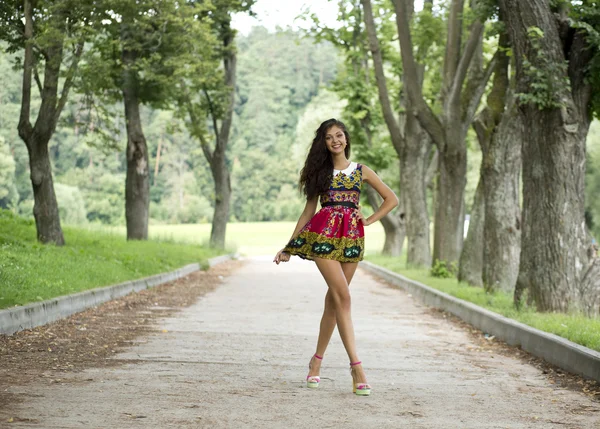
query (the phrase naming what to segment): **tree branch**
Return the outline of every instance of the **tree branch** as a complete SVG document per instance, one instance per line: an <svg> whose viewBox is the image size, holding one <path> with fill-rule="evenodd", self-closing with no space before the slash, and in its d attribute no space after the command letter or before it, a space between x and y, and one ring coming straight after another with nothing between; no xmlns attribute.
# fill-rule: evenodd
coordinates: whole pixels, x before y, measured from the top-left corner
<svg viewBox="0 0 600 429"><path fill-rule="evenodd" d="M84 40L79 40L74 49L73 56L70 67L67 72L60 99L56 107L54 118L54 125L57 123L61 113L66 103L70 89L72 86L75 75L83 52L84 44Z"/></svg>
<svg viewBox="0 0 600 429"><path fill-rule="evenodd" d="M31 0L24 0L25 30L24 29L25 45L24 65L23 76L22 93L21 108L18 126L18 131L20 136L29 148L29 143L30 137L33 131L30 120L31 94L31 85L33 62L33 48L31 42L33 35L32 6Z"/></svg>
<svg viewBox="0 0 600 429"><path fill-rule="evenodd" d="M463 126L467 129L474 119L477 109L479 106L489 80L496 67L499 55L498 49L488 64L484 73L481 79L478 83L467 105L463 119Z"/></svg>
<svg viewBox="0 0 600 429"><path fill-rule="evenodd" d="M40 79L39 74L37 67L37 61L33 66L34 78L36 82L39 91L40 97L42 93L42 84Z"/></svg>
<svg viewBox="0 0 600 429"><path fill-rule="evenodd" d="M479 115L472 123L472 127L476 134L481 148L484 146L487 138L488 132L487 126L486 124L487 120L486 118L488 113L487 109Z"/></svg>
<svg viewBox="0 0 600 429"><path fill-rule="evenodd" d="M212 169L213 159L211 148L206 139L203 131L198 124L205 124L204 119L198 118L194 110L187 86L182 78L180 82L181 88L181 97L179 101L179 105L184 107L189 116L191 127L191 134L199 139L202 151Z"/></svg>
<svg viewBox="0 0 600 429"><path fill-rule="evenodd" d="M444 55L442 99L445 99L455 82L455 78L459 64L462 40L462 18L464 6L464 0L452 0L449 13L445 57Z"/></svg>
<svg viewBox="0 0 600 429"><path fill-rule="evenodd" d="M483 25L480 21L476 21L472 26L463 54L461 57L455 74L447 101L447 106L449 107L449 111L460 111L461 94L463 85L468 72L469 66L477 48L483 29Z"/></svg>
<svg viewBox="0 0 600 429"><path fill-rule="evenodd" d="M204 86L203 92L207 100L209 107L209 113L212 120L216 142L215 150L213 152L213 156L217 151L217 146L218 148L220 134L217 121L215 107L213 103L208 90Z"/></svg>
<svg viewBox="0 0 600 429"><path fill-rule="evenodd" d="M201 148L207 160L211 166L212 168L213 162L213 158L210 147L203 133L199 133L198 136L199 139L201 144Z"/></svg>
<svg viewBox="0 0 600 429"><path fill-rule="evenodd" d="M235 52L232 48L233 36L231 32L230 21L227 21L223 43L225 54L223 61L225 72L225 84L229 91L229 101L223 118L221 122L221 127L217 141L215 150L223 159L229 139L233 116L233 112L235 104L235 87L236 79L237 57Z"/></svg>
<svg viewBox="0 0 600 429"><path fill-rule="evenodd" d="M382 108L383 116L391 136L392 142L397 151L400 152L405 145L405 140L403 136L398 122L395 117L390 101L383 66L383 61L374 22L371 4L370 0L361 0L364 12L364 19L368 35L369 45L373 60L375 75L379 98Z"/></svg>
<svg viewBox="0 0 600 429"><path fill-rule="evenodd" d="M414 57L408 17L404 0L392 0L395 8L397 25L402 58L404 74L405 85L410 105L422 126L430 135L434 143L435 143L441 151L445 145L445 134L441 123L424 99L419 81L416 63Z"/></svg>

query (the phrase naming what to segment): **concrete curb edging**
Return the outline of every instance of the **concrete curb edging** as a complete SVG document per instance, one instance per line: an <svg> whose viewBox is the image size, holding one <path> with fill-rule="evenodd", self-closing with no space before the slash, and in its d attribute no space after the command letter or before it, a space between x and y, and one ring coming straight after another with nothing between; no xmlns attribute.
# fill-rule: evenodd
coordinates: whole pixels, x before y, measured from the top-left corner
<svg viewBox="0 0 600 429"><path fill-rule="evenodd" d="M513 346L519 346L525 351L567 371L600 381L600 353L553 334L547 333L442 292L367 261L361 261L360 266L372 273L407 291L427 305L448 311L475 327L500 339Z"/></svg>
<svg viewBox="0 0 600 429"><path fill-rule="evenodd" d="M130 293L154 287L158 285L179 279L201 269L199 263L193 263L171 272L159 274L140 279L109 286L92 289L84 291L18 307L0 310L0 334L11 335L19 331L43 325L85 310L103 303L126 295ZM231 259L237 258L237 254L233 255L223 255L208 259L208 266L210 267Z"/></svg>

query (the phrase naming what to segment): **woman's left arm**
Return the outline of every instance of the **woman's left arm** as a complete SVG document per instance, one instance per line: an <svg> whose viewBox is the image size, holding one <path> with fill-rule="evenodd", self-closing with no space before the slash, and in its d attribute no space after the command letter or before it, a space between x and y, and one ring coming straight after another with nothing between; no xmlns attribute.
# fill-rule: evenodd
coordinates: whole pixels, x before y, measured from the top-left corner
<svg viewBox="0 0 600 429"><path fill-rule="evenodd" d="M362 164L362 173L363 181L366 182L376 190L380 194L384 201L377 211L367 218L366 219L361 215L361 219L364 225L366 226L378 221L395 208L399 204L399 200L395 193L384 183L372 169Z"/></svg>

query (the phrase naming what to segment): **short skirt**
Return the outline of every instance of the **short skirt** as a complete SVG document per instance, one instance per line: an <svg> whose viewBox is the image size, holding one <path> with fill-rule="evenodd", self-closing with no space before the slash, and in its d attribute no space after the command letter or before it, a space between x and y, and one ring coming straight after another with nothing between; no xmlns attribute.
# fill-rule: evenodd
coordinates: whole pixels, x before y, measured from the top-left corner
<svg viewBox="0 0 600 429"><path fill-rule="evenodd" d="M357 262L363 260L364 252L364 226L359 218L357 209L343 206L327 206L320 209L300 231L296 237L289 241L283 250L292 255L297 255L303 259L312 260L316 257L344 262Z"/></svg>

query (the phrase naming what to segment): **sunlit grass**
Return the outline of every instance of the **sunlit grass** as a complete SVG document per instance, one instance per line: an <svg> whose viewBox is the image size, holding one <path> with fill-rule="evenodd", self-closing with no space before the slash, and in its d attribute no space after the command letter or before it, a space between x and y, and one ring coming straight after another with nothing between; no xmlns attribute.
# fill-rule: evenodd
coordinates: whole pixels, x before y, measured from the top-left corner
<svg viewBox="0 0 600 429"><path fill-rule="evenodd" d="M0 308L4 308L47 299L63 295L174 270L190 263L198 263L206 267L207 259L226 252L211 250L196 244L184 244L165 241L127 241L115 234L104 234L100 232L68 227L63 228L67 246L41 245L36 240L36 233L33 221L15 217L7 211L0 211Z"/></svg>
<svg viewBox="0 0 600 429"><path fill-rule="evenodd" d="M600 351L600 318L589 318L580 314L544 313L537 312L532 308L526 306L520 310L516 310L513 304L513 298L511 294L500 292L488 294L481 288L469 286L465 283L460 283L455 279L445 279L432 277L428 270L406 269L406 258L393 258L376 254L365 257L369 261L453 296L459 298L546 332L552 333L589 348Z"/></svg>

